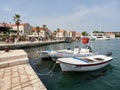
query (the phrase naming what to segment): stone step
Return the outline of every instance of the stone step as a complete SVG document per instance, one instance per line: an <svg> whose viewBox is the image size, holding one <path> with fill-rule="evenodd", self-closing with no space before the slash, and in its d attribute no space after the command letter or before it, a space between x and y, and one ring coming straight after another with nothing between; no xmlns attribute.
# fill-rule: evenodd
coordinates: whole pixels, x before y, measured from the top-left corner
<svg viewBox="0 0 120 90"><path fill-rule="evenodd" d="M22 58L27 58L28 57L26 52L23 50L11 50L8 52L1 51L0 54L0 62L8 61L11 60L9 61Z"/></svg>
<svg viewBox="0 0 120 90"><path fill-rule="evenodd" d="M27 58L27 55L16 55L14 56L8 56L0 58L0 63L3 62L9 61L13 61L17 59L26 58Z"/></svg>
<svg viewBox="0 0 120 90"><path fill-rule="evenodd" d="M0 62L0 69L3 68L13 66L17 65L24 64L29 62L29 60L26 56L26 58L15 59L10 61L11 60L8 61Z"/></svg>

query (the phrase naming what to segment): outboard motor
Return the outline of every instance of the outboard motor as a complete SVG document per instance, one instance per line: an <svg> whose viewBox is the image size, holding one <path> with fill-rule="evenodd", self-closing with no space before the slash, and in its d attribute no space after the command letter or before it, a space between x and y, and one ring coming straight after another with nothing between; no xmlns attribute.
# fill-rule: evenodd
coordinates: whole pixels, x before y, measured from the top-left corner
<svg viewBox="0 0 120 90"><path fill-rule="evenodd" d="M71 50L70 46L69 48L68 46L67 50Z"/></svg>
<svg viewBox="0 0 120 90"><path fill-rule="evenodd" d="M92 50L91 46L87 45L84 47L87 49L89 49L89 52L92 52Z"/></svg>
<svg viewBox="0 0 120 90"><path fill-rule="evenodd" d="M112 54L112 52L108 52L107 51L106 56L111 56Z"/></svg>

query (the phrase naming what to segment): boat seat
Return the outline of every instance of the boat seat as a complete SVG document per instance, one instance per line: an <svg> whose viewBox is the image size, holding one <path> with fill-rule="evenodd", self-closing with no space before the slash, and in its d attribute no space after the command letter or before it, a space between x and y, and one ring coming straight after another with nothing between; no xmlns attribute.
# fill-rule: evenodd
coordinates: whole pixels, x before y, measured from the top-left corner
<svg viewBox="0 0 120 90"><path fill-rule="evenodd" d="M78 48L74 48L74 54L78 54L80 51L80 49Z"/></svg>
<svg viewBox="0 0 120 90"><path fill-rule="evenodd" d="M96 60L101 61L105 60L102 58L93 58Z"/></svg>
<svg viewBox="0 0 120 90"><path fill-rule="evenodd" d="M80 53L89 53L89 49L87 49L81 48Z"/></svg>
<svg viewBox="0 0 120 90"><path fill-rule="evenodd" d="M93 60L88 58L83 58L83 59L88 61L89 62L95 62L97 60Z"/></svg>

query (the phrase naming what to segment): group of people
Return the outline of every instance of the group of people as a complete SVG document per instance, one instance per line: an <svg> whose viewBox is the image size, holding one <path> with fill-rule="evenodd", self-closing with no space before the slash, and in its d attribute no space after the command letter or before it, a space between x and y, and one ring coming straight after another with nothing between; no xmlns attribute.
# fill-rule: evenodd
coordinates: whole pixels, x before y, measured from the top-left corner
<svg viewBox="0 0 120 90"><path fill-rule="evenodd" d="M7 44L10 43L14 43L15 42L15 38L11 37L7 37L5 40L5 41Z"/></svg>

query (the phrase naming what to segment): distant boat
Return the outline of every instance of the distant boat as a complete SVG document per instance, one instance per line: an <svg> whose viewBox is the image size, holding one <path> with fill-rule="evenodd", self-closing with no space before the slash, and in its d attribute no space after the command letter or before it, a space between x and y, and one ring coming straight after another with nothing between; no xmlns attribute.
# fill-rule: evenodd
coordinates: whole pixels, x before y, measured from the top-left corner
<svg viewBox="0 0 120 90"><path fill-rule="evenodd" d="M99 40L109 40L111 38L107 37L104 33L93 33L91 36L92 39Z"/></svg>

